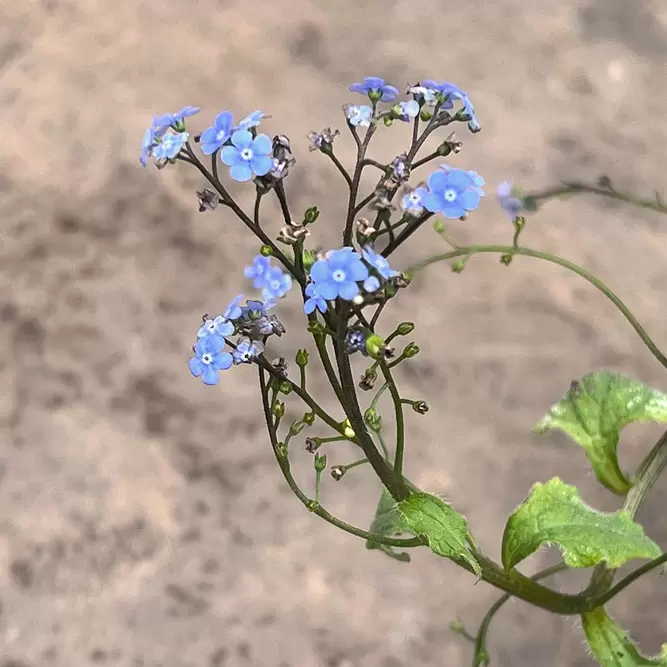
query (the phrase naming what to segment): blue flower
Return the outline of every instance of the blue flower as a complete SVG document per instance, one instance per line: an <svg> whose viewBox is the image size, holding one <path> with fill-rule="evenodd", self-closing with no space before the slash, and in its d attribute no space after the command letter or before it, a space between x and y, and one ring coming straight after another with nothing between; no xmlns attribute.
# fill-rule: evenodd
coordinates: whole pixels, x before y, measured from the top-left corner
<svg viewBox="0 0 667 667"><path fill-rule="evenodd" d="M314 282L309 282L305 289L305 293L308 298L304 304L304 311L306 314L310 314L314 312L316 308L322 313L326 312L328 307L325 299L318 293L316 285Z"/></svg>
<svg viewBox="0 0 667 667"><path fill-rule="evenodd" d="M232 366L233 360L232 355L228 352L223 351L225 343L225 339L214 334L201 338L194 347L194 357L190 359L189 364L190 371L194 377L201 377L204 384L211 385L217 384L219 380L218 372L222 370L227 370Z"/></svg>
<svg viewBox="0 0 667 667"><path fill-rule="evenodd" d="M262 111L256 110L247 116L238 123L233 129L236 130L248 130L252 127L258 126L265 115Z"/></svg>
<svg viewBox="0 0 667 667"><path fill-rule="evenodd" d="M368 127L370 124L372 119L373 113L372 109L366 105L344 105L344 110L349 123L354 126Z"/></svg>
<svg viewBox="0 0 667 667"><path fill-rule="evenodd" d="M292 278L290 274L284 272L278 267L272 267L266 272L262 289L262 294L265 300L270 301L283 297L292 288Z"/></svg>
<svg viewBox="0 0 667 667"><path fill-rule="evenodd" d="M391 268L387 259L380 254L374 251L370 246L362 247L362 256L380 275L383 279L388 279L399 276L400 273ZM366 290L370 292L375 290Z"/></svg>
<svg viewBox="0 0 667 667"><path fill-rule="evenodd" d="M473 133L478 133L481 129L481 125L476 115L474 107L471 102L467 96L463 99L464 109L465 113L469 115L470 119L467 123L468 129Z"/></svg>
<svg viewBox="0 0 667 667"><path fill-rule="evenodd" d="M248 300L245 306L241 308L241 316L243 320L250 321L258 320L263 317L267 316L267 311L275 306L275 301L270 300L265 303L258 300Z"/></svg>
<svg viewBox="0 0 667 667"><path fill-rule="evenodd" d="M221 315L217 315L214 319L206 318L198 333L198 338L203 338L210 335L217 335L222 337L232 335L234 332L234 327L233 323Z"/></svg>
<svg viewBox="0 0 667 667"><path fill-rule="evenodd" d="M160 141L152 150L152 156L159 160L164 159L175 159L189 138L188 132L172 133L170 132L163 135Z"/></svg>
<svg viewBox="0 0 667 667"><path fill-rule="evenodd" d="M388 102L393 100L398 96L399 92L395 87L385 84L384 79L376 77L365 77L363 83L354 83L349 88L350 92L355 92L367 95L371 100L375 99L384 102Z"/></svg>
<svg viewBox="0 0 667 667"><path fill-rule="evenodd" d="M171 127L181 132L184 128L184 119L199 113L200 109L193 106L186 106L178 112L174 114L167 114L154 117L152 123L152 128L156 135L157 136L161 136Z"/></svg>
<svg viewBox="0 0 667 667"><path fill-rule="evenodd" d="M207 155L213 154L216 150L220 149L225 142L230 138L232 132L233 116L231 112L227 111L223 111L216 116L214 124L203 132L200 139L202 152Z"/></svg>
<svg viewBox="0 0 667 667"><path fill-rule="evenodd" d="M480 197L485 197L485 193L483 187L485 184L485 179L474 170L468 170L466 173L470 176L474 183L475 187L479 193ZM447 172L451 171L453 169L445 164L441 164L440 168Z"/></svg>
<svg viewBox="0 0 667 667"><path fill-rule="evenodd" d="M496 192L497 198L502 208L508 215L512 221L518 216L520 215L524 208L523 203L520 198L516 197L513 187L511 182L504 182L499 185Z"/></svg>
<svg viewBox="0 0 667 667"><path fill-rule="evenodd" d="M413 216L420 216L424 209L423 198L429 192L424 186L419 186L404 195L401 200L401 207L403 211Z"/></svg>
<svg viewBox="0 0 667 667"><path fill-rule="evenodd" d="M272 142L267 135L261 134L254 138L248 130L238 130L231 135L232 146L224 146L221 153L223 163L231 167L230 174L234 180L242 182L249 181L254 175L262 176L268 173L273 166L272 153Z"/></svg>
<svg viewBox="0 0 667 667"><path fill-rule="evenodd" d="M244 273L245 277L253 280L253 287L256 289L260 289L264 287L267 272L271 269L271 259L260 254L258 254L253 260L251 266L245 268Z"/></svg>
<svg viewBox="0 0 667 667"><path fill-rule="evenodd" d="M244 337L239 340L237 346L232 355L234 364L250 363L264 352L264 346L262 342L257 340L253 341L250 338Z"/></svg>
<svg viewBox="0 0 667 667"><path fill-rule="evenodd" d="M425 208L433 213L442 213L445 217L453 219L462 217L469 211L478 207L480 200L479 190L472 177L465 171L458 169L451 169L447 171L435 171L428 177L427 181L429 192L424 196L422 201Z"/></svg>
<svg viewBox="0 0 667 667"><path fill-rule="evenodd" d="M320 297L328 301L333 300L340 296L343 300L352 301L359 293L357 282L363 281L369 276L369 272L360 255L350 247L345 247L340 249L330 251L326 257L315 262L311 269L311 277L316 285L316 290Z"/></svg>
<svg viewBox="0 0 667 667"><path fill-rule="evenodd" d="M437 96L439 90L436 88L430 88L423 85L410 86L407 92L413 95L415 100L432 107L438 103Z"/></svg>
<svg viewBox="0 0 667 667"><path fill-rule="evenodd" d="M145 132L143 136L140 157L140 162L142 166L146 167L148 158L152 155L152 150L155 144L155 134L153 129L149 127Z"/></svg>
<svg viewBox="0 0 667 667"><path fill-rule="evenodd" d="M433 80L426 80L422 82L422 86L428 90L435 91L445 98L440 108L449 109L453 108L453 100L462 100L467 99L467 95L464 91L454 84L448 82L438 83Z"/></svg>
<svg viewBox="0 0 667 667"><path fill-rule="evenodd" d="M346 335L345 344L346 350L349 354L353 354L356 352L361 351L364 356L367 356L366 341L366 335L363 331L357 330L349 330Z"/></svg>
<svg viewBox="0 0 667 667"><path fill-rule="evenodd" d="M372 293L378 290L380 286L380 282L376 276L369 276L363 283L364 290L367 292Z"/></svg>
<svg viewBox="0 0 667 667"><path fill-rule="evenodd" d="M408 101L403 101L398 104L397 115L400 120L407 122L409 122L418 116L420 112L420 108L419 103L415 100Z"/></svg>
<svg viewBox="0 0 667 667"><path fill-rule="evenodd" d="M229 305L226 309L223 314L223 318L231 321L235 320L241 317L243 313L242 307L238 305L243 298L242 294L234 298L234 299Z"/></svg>

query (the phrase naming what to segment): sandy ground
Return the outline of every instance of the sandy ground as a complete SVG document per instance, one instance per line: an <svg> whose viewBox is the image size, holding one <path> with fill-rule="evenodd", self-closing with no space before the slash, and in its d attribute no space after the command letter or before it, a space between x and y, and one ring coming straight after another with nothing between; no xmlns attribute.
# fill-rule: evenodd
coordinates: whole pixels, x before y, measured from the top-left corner
<svg viewBox="0 0 667 667"><path fill-rule="evenodd" d="M667 13L660 0L529 0L448 2L293 0L285 5L229 0L127 0L1 0L0 13L1 348L0 539L0 663L3 667L105 665L136 667L458 666L470 664L470 647L447 626L458 615L474 628L498 593L445 562L420 551L409 566L394 562L308 514L288 492L266 441L252 368L236 368L213 390L193 380L186 366L201 313L217 311L239 291L241 271L258 246L228 213L199 215L194 192L202 180L184 165L159 172L138 167L140 138L152 115L195 103L203 109L192 125L201 131L223 107L240 116L259 107L272 116L263 128L291 136L298 162L287 188L295 211L319 203L318 243L333 243L344 207L344 187L323 156L307 153L307 131L343 126L340 105L354 100L346 86L365 75L382 75L399 86L425 77L454 81L469 91L485 129L474 137L462 130L465 146L455 165L480 171L492 188L507 176L535 189L564 178L611 176L617 184L648 194L666 187ZM558 435L535 436L530 429L575 378L594 368L622 371L665 391L665 373L612 306L588 285L561 270L524 259L507 268L488 258L474 260L460 277L437 265L415 281L386 320L415 319L422 354L398 374L405 394L431 403L428 416L409 415L409 475L426 489L450 496L488 552L497 557L505 517L536 481L560 475L599 508L614 509L617 501L597 486L580 451ZM525 242L584 263L626 298L656 340L667 346L664 287L667 276L667 219L590 198L551 203L531 221ZM492 628L492 665L517 667L589 665L578 624L512 602ZM611 605L618 619L653 653L667 637L665 580L648 576ZM337 485L328 481L322 498L333 513L368 526L379 486L367 472L356 470ZM468 221L450 226L460 241L507 241L512 231L491 197ZM642 516L650 536L667 547L665 485L655 491ZM280 305L289 333L274 350L289 355L305 342L299 305L294 297ZM628 468L648 450L660 430L633 426L623 439L621 457ZM427 228L395 260L401 269L433 252L441 241ZM378 138L372 154L384 160L400 151L408 135L396 126ZM310 485L310 456L296 446L293 465L304 485ZM354 147L347 137L339 141L340 158L350 163ZM331 407L324 381L314 377L313 387ZM540 554L524 566L531 573L550 559ZM355 452L340 448L331 463L350 461ZM233 188L245 206L252 188Z"/></svg>

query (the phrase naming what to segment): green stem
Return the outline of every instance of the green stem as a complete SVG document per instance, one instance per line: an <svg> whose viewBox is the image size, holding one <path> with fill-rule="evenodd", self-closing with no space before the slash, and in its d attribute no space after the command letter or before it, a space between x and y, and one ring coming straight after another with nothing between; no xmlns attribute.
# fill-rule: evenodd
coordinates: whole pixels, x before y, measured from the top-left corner
<svg viewBox="0 0 667 667"><path fill-rule="evenodd" d="M607 297L620 311L636 332L649 350L661 365L667 369L667 358L660 350L624 303L616 294L597 278L578 265L550 253L519 247L496 245L476 245L459 248L443 254L435 256L416 265L410 269L408 273L412 274L425 268L434 263L458 257L487 253L515 255L521 255L541 259L561 266L575 273L593 285Z"/></svg>
<svg viewBox="0 0 667 667"><path fill-rule="evenodd" d="M394 407L396 430L396 441L394 465L394 471L396 475L402 477L405 445L405 423L401 398L390 370L388 366L385 362L381 362L380 367L391 395Z"/></svg>

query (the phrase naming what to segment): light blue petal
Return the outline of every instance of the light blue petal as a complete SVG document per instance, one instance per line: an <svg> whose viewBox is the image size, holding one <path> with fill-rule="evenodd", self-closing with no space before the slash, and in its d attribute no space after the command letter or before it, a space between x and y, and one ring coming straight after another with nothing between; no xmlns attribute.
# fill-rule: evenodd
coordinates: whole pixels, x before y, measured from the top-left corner
<svg viewBox="0 0 667 667"><path fill-rule="evenodd" d="M449 219L456 219L461 217L467 212L460 204L458 199L456 203L449 203L443 208L442 212L445 217Z"/></svg>
<svg viewBox="0 0 667 667"><path fill-rule="evenodd" d="M233 363L233 359L231 353L227 352L223 352L215 356L214 360L213 365L216 370L226 370L230 368Z"/></svg>
<svg viewBox="0 0 667 667"><path fill-rule="evenodd" d="M475 182L468 172L458 169L452 169L446 174L448 181L448 187L456 189L460 191L475 185Z"/></svg>
<svg viewBox="0 0 667 667"><path fill-rule="evenodd" d="M232 166L230 170L230 174L232 179L240 182L246 182L250 180L253 176L252 170L250 166L247 162L243 161Z"/></svg>
<svg viewBox="0 0 667 667"><path fill-rule="evenodd" d="M238 148L243 149L251 147L253 139L252 134L247 130L238 130L231 135L232 144Z"/></svg>
<svg viewBox="0 0 667 667"><path fill-rule="evenodd" d="M316 301L314 298L310 298L305 301L304 306L304 311L306 315L313 313L316 307Z"/></svg>
<svg viewBox="0 0 667 667"><path fill-rule="evenodd" d="M448 176L449 172L445 173L442 171L434 171L427 179L427 183L429 188L431 192L442 193L449 185Z"/></svg>
<svg viewBox="0 0 667 667"><path fill-rule="evenodd" d="M326 282L330 275L330 267L328 261L325 259L320 259L315 262L311 268L311 277L315 283Z"/></svg>
<svg viewBox="0 0 667 667"><path fill-rule="evenodd" d="M365 291L370 292L375 292L380 286L380 282L375 276L371 276L364 281L364 287Z"/></svg>
<svg viewBox="0 0 667 667"><path fill-rule="evenodd" d="M272 142L270 138L265 134L260 134L252 141L252 149L255 154L264 155L269 155L273 150L272 146Z"/></svg>
<svg viewBox="0 0 667 667"><path fill-rule="evenodd" d="M443 209L444 200L443 197L433 192L428 192L422 199L422 204L429 212L436 213L442 211Z"/></svg>
<svg viewBox="0 0 667 667"><path fill-rule="evenodd" d="M480 195L479 191L475 190L470 190L465 192L460 196L458 201L461 205L464 208L468 211L476 209L480 203Z"/></svg>
<svg viewBox="0 0 667 667"><path fill-rule="evenodd" d="M322 283L318 283L318 293L320 297L328 301L333 300L337 298L339 293L338 288L338 284L326 281Z"/></svg>
<svg viewBox="0 0 667 667"><path fill-rule="evenodd" d="M241 159L240 153L236 147L232 146L223 146L221 153L221 159L224 164L228 166L233 166L238 163Z"/></svg>
<svg viewBox="0 0 667 667"><path fill-rule="evenodd" d="M219 383L219 378L218 371L211 365L207 365L204 369L202 376L202 381L207 385L215 385Z"/></svg>
<svg viewBox="0 0 667 667"><path fill-rule="evenodd" d="M263 176L268 173L271 169L273 165L273 160L269 157L261 155L254 155L250 162L250 165L253 172L258 176Z"/></svg>
<svg viewBox="0 0 667 667"><path fill-rule="evenodd" d="M194 377L199 377L203 373L205 365L201 362L199 358L194 357L189 360L189 365L190 371Z"/></svg>
<svg viewBox="0 0 667 667"><path fill-rule="evenodd" d="M368 277L369 273L367 266L360 260L351 261L347 266L348 274L351 280L356 281L363 281Z"/></svg>
<svg viewBox="0 0 667 667"><path fill-rule="evenodd" d="M340 297L348 301L350 301L359 294L359 290L358 285L354 282L349 281L347 282L339 283L339 293Z"/></svg>

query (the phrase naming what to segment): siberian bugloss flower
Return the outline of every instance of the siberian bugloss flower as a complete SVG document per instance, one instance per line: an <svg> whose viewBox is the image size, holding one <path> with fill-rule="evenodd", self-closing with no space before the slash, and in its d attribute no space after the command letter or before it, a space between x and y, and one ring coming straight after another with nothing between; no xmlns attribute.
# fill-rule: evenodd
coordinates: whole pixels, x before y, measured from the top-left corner
<svg viewBox="0 0 667 667"><path fill-rule="evenodd" d="M352 92L368 95L371 100L386 102L392 101L398 96L399 92L395 87L385 84L384 79L377 77L365 77L363 82L353 84L348 88Z"/></svg>
<svg viewBox="0 0 667 667"><path fill-rule="evenodd" d="M164 134L159 142L151 149L152 156L159 160L170 160L175 159L189 138L189 134L186 132L173 133L169 132Z"/></svg>
<svg viewBox="0 0 667 667"><path fill-rule="evenodd" d="M421 215L424 209L423 198L428 192L427 187L420 186L403 195L400 204L403 211L414 217Z"/></svg>
<svg viewBox="0 0 667 667"><path fill-rule="evenodd" d="M397 117L404 122L409 122L418 116L420 112L420 107L418 101L414 100L400 102L397 106L398 107L395 111Z"/></svg>
<svg viewBox="0 0 667 667"><path fill-rule="evenodd" d="M247 130L238 130L231 135L232 146L223 146L221 153L221 157L224 164L231 167L230 172L232 179L242 182L248 181L255 176L262 176L268 173L273 165L272 154L272 143L268 135L262 134L255 137Z"/></svg>
<svg viewBox="0 0 667 667"><path fill-rule="evenodd" d="M372 293L378 290L380 286L380 282L376 276L370 276L364 281L363 286L364 290L369 293Z"/></svg>
<svg viewBox="0 0 667 667"><path fill-rule="evenodd" d="M216 150L220 149L223 145L230 137L232 132L233 116L231 112L227 111L223 111L217 115L213 125L205 130L201 135L200 139L202 152L206 155L212 155Z"/></svg>
<svg viewBox="0 0 667 667"><path fill-rule="evenodd" d="M468 172L458 169L450 169L446 171L435 171L428 177L427 182L429 190L422 200L424 207L432 213L442 213L445 217L453 219L462 217L469 211L478 207L480 200L479 188Z"/></svg>
<svg viewBox="0 0 667 667"><path fill-rule="evenodd" d="M233 299L233 300L226 309L223 314L223 318L233 321L241 317L243 313L243 309L239 304L243 297L242 293Z"/></svg>
<svg viewBox="0 0 667 667"><path fill-rule="evenodd" d="M366 105L344 105L343 109L350 124L354 126L367 127L370 125L372 119L373 113L372 109Z"/></svg>
<svg viewBox="0 0 667 667"><path fill-rule="evenodd" d="M340 249L330 251L325 258L317 260L312 266L310 276L316 286L315 288L320 297L328 301L339 297L350 302L359 294L358 282L364 281L369 276L369 272L360 255L350 247L345 247Z"/></svg>
<svg viewBox="0 0 667 667"><path fill-rule="evenodd" d="M265 274L263 283L262 292L264 299L268 301L280 298L286 295L292 286L292 278L289 273L285 273L278 267L271 267Z"/></svg>
<svg viewBox="0 0 667 667"><path fill-rule="evenodd" d="M245 268L244 273L245 277L253 280L253 287L256 289L262 289L265 282L267 273L271 267L271 258L260 254L257 254L253 260L251 266Z"/></svg>
<svg viewBox="0 0 667 667"><path fill-rule="evenodd" d="M162 136L170 127L178 131L183 131L185 119L199 113L200 108L192 106L186 106L179 111L173 114L166 114L154 117L152 123L152 128L156 136Z"/></svg>
<svg viewBox="0 0 667 667"><path fill-rule="evenodd" d="M236 364L250 363L264 352L264 346L262 342L257 340L252 341L250 338L245 337L240 339L235 350L232 354L233 363Z"/></svg>
<svg viewBox="0 0 667 667"><path fill-rule="evenodd" d="M327 312L327 301L320 295L314 282L309 282L305 289L305 293L308 298L306 300L304 304L304 312L307 314L311 314L317 309L322 313Z"/></svg>
<svg viewBox="0 0 667 667"><path fill-rule="evenodd" d="M217 335L222 337L232 335L234 332L234 327L233 323L221 315L219 315L214 318L209 318L205 319L197 334L200 339L212 335Z"/></svg>
<svg viewBox="0 0 667 667"><path fill-rule="evenodd" d="M262 111L256 110L241 120L233 129L236 130L249 130L250 128L258 126L265 115Z"/></svg>
<svg viewBox="0 0 667 667"><path fill-rule="evenodd" d="M387 259L380 254L374 251L370 246L365 246L362 250L363 259L385 279L390 279L398 276L401 274L392 268L391 267ZM375 290L367 290L371 292Z"/></svg>
<svg viewBox="0 0 667 667"><path fill-rule="evenodd" d="M497 188L496 192L497 198L502 208L508 215L512 221L523 212L523 202L516 196L511 182L507 181L500 184Z"/></svg>
<svg viewBox="0 0 667 667"><path fill-rule="evenodd" d="M229 352L223 351L225 340L220 336L214 334L200 338L194 348L194 357L190 359L189 364L190 371L194 377L201 377L204 384L211 385L217 384L219 380L219 371L228 369L232 366L233 360L232 356Z"/></svg>

